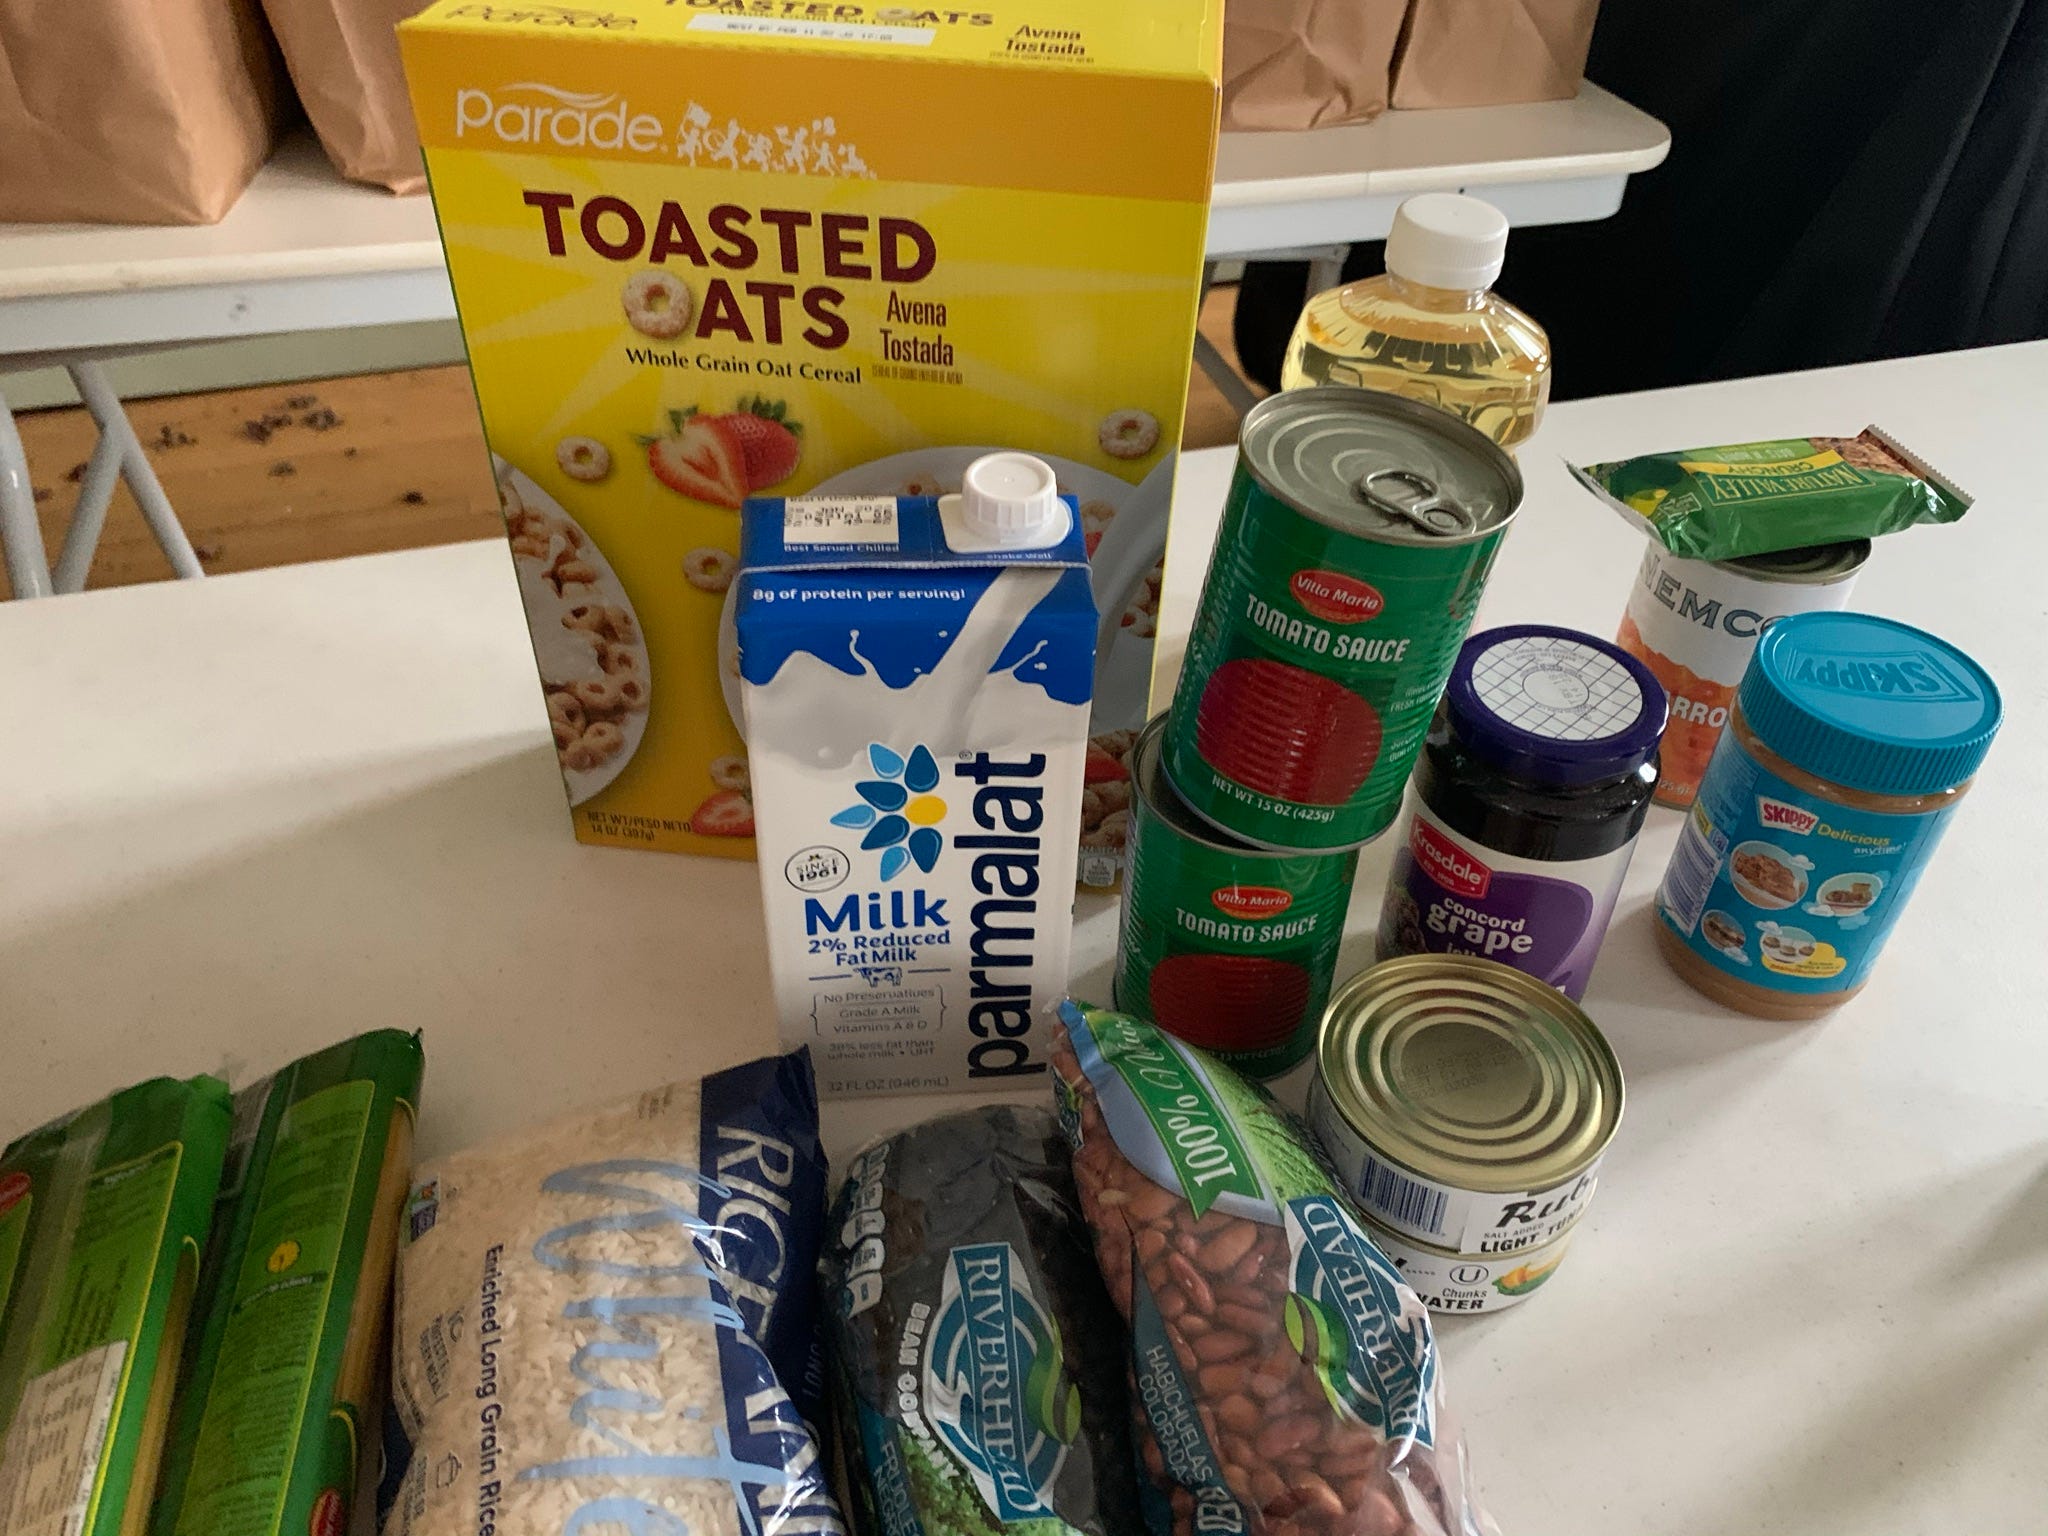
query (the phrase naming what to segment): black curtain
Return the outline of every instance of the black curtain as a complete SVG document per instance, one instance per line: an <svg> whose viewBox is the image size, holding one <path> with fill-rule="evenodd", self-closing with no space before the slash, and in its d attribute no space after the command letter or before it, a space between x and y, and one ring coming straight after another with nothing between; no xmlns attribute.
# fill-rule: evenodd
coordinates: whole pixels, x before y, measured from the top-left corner
<svg viewBox="0 0 2048 1536"><path fill-rule="evenodd" d="M1515 230L1499 290L1549 328L1556 360L1556 397L1602 394L2048 336L2048 0L1605 0L1587 73L1671 126L1674 146L1663 167L1632 180L1621 213L1606 222ZM1237 342L1248 372L1272 388L1306 278L1299 264L1260 264L1241 296ZM1346 278L1381 270L1377 245L1354 248Z"/></svg>

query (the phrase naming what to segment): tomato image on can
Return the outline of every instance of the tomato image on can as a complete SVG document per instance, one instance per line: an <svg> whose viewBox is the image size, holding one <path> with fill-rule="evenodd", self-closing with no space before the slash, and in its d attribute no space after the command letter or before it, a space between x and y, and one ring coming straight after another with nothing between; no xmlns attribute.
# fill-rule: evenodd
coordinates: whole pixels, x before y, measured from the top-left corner
<svg viewBox="0 0 2048 1536"><path fill-rule="evenodd" d="M1117 1008L1144 1016L1188 1043L1212 1050L1248 1075L1271 1076L1287 1070L1311 1051L1332 980L1356 869L1356 852L1283 854L1250 846L1208 827L1181 802L1159 767L1166 722L1161 716L1141 734L1131 753L1133 795L1114 989Z"/></svg>
<svg viewBox="0 0 2048 1536"><path fill-rule="evenodd" d="M1523 487L1513 460L1479 433L1427 405L1362 389L1326 386L1273 395L1246 414L1236 468L1165 734L1163 769L1182 799L1206 823L1250 844L1281 850L1326 852L1357 847L1382 832L1396 816L1406 780Z"/></svg>

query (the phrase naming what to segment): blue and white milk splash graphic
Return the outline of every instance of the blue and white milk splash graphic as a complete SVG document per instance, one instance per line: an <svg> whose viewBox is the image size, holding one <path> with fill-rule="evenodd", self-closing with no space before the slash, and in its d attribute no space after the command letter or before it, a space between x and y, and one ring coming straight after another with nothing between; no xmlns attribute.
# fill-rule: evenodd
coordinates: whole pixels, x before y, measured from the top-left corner
<svg viewBox="0 0 2048 1536"><path fill-rule="evenodd" d="M1052 537L1028 546L993 544L965 524L953 498L805 498L747 504L735 619L769 944L784 1040L811 1047L823 1092L842 1094L1014 1087L1044 1076L1052 1015L1065 989L1097 621L1076 514L1062 501Z"/></svg>

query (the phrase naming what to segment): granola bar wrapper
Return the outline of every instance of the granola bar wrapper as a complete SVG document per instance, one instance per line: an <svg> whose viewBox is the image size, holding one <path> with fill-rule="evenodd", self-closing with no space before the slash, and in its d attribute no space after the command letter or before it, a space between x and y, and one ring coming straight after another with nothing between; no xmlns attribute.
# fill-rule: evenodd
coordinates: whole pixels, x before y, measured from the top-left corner
<svg viewBox="0 0 2048 1536"><path fill-rule="evenodd" d="M1672 554L1690 559L1720 561L1890 533L1922 523L1952 523L1970 509L1972 498L1888 434L1873 425L1852 438L1804 437L1682 450L1587 466L1568 466L1575 477L1633 524L1642 526Z"/></svg>

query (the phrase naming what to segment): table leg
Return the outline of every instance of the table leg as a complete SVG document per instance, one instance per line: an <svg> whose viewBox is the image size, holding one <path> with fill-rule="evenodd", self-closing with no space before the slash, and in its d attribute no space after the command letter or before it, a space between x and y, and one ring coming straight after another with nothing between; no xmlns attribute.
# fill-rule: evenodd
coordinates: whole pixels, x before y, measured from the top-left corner
<svg viewBox="0 0 2048 1536"><path fill-rule="evenodd" d="M1195 362L1211 380L1236 415L1242 417L1258 400L1258 396L1212 342L1198 330L1194 339L1193 352ZM1216 262L1204 262L1200 298L1205 299L1213 282Z"/></svg>
<svg viewBox="0 0 2048 1536"><path fill-rule="evenodd" d="M57 593L75 593L83 590L93 561L122 463L122 446L113 436L100 434L82 474L68 529L53 572Z"/></svg>
<svg viewBox="0 0 2048 1536"><path fill-rule="evenodd" d="M53 585L40 526L35 509L33 490L22 442L4 396L0 394L0 544L15 598L52 596Z"/></svg>
<svg viewBox="0 0 2048 1536"><path fill-rule="evenodd" d="M66 369L104 439L116 442L121 473L178 579L198 579L205 573L154 472L121 403L96 361L79 361L68 364ZM89 566L93 550L85 548L80 557ZM66 556L73 554L67 539Z"/></svg>

